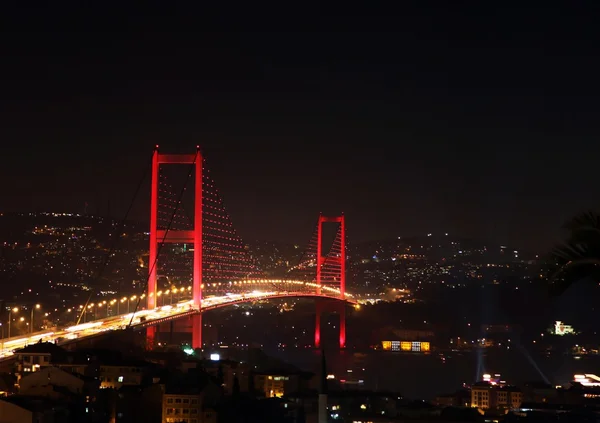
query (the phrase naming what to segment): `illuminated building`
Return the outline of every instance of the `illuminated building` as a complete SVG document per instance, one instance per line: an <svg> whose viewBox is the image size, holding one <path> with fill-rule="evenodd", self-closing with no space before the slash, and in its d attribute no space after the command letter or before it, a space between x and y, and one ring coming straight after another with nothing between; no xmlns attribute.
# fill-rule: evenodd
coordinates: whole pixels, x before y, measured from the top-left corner
<svg viewBox="0 0 600 423"><path fill-rule="evenodd" d="M192 423L215 423L217 420L217 413L211 410L203 410L203 397L201 393L199 394L167 394L163 395L162 406L162 423L177 423L181 422Z"/></svg>
<svg viewBox="0 0 600 423"><path fill-rule="evenodd" d="M429 352L431 348L430 342L420 341L382 341L382 349L385 351L392 351L415 352Z"/></svg>
<svg viewBox="0 0 600 423"><path fill-rule="evenodd" d="M17 378L17 384L19 383L20 379L28 373L35 372L52 365L51 362L63 356L65 352L62 348L51 343L41 343L33 344L16 351L15 375Z"/></svg>
<svg viewBox="0 0 600 423"><path fill-rule="evenodd" d="M281 397L284 395L285 389L285 382L289 380L289 376L277 375L259 375L258 380L259 384L258 385L265 394L266 398Z"/></svg>
<svg viewBox="0 0 600 423"><path fill-rule="evenodd" d="M293 392L298 392L308 388L310 380L314 374L300 371L266 371L264 372L254 372L254 385L256 390L262 392L266 398L280 397Z"/></svg>
<svg viewBox="0 0 600 423"><path fill-rule="evenodd" d="M564 324L564 322L560 321L556 321L554 325L554 327L553 334L561 336L567 335L571 335L575 334L575 332L572 326Z"/></svg>
<svg viewBox="0 0 600 423"><path fill-rule="evenodd" d="M484 381L475 383L471 388L471 407L483 410L494 409L504 411L517 408L521 405L523 398L523 394L518 388L506 386L495 385L489 382Z"/></svg>
<svg viewBox="0 0 600 423"><path fill-rule="evenodd" d="M144 373L144 366L140 365L130 365L126 363L116 363L113 365L100 365L98 371L98 378L100 381L100 389L106 389L110 388L114 389L118 389L123 386L128 385L137 386L141 384Z"/></svg>
<svg viewBox="0 0 600 423"><path fill-rule="evenodd" d="M594 374L575 374L574 377L574 382L575 382L587 387L596 387L600 386L600 377Z"/></svg>

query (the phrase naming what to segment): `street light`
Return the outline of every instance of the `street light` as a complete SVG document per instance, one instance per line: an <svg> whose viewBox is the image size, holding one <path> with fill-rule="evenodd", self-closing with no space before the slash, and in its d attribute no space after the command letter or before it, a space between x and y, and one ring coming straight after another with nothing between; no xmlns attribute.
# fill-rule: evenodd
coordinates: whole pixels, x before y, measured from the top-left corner
<svg viewBox="0 0 600 423"><path fill-rule="evenodd" d="M127 305L127 313L130 313L130 301L132 301L136 299L138 297L135 295L131 296L133 297L128 298Z"/></svg>
<svg viewBox="0 0 600 423"><path fill-rule="evenodd" d="M15 313L19 311L19 307L15 307L10 310L9 309L8 320L8 338L12 337L11 336L11 325L12 315L13 311Z"/></svg>
<svg viewBox="0 0 600 423"><path fill-rule="evenodd" d="M35 304L35 305L31 307L31 311L30 326L30 334L33 333L34 321L34 310L39 309L40 309L41 305L39 304Z"/></svg>

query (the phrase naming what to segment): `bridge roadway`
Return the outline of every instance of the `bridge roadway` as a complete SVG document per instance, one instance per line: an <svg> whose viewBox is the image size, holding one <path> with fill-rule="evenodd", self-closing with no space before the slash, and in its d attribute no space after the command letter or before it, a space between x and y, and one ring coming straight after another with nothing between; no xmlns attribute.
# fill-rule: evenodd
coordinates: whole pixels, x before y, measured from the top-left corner
<svg viewBox="0 0 600 423"><path fill-rule="evenodd" d="M197 313L198 309L194 308L192 300L184 300L175 304L162 306L152 310L141 310L137 312L107 317L107 318L88 322L58 330L37 332L23 336L14 337L0 340L0 360L11 357L17 349L39 342L54 342L59 345L90 337L99 335L107 331L123 329L131 323L132 328L141 329L156 324L190 315ZM307 293L306 291L253 291L249 293L207 297L202 300L201 306L202 312L234 304L262 300L285 298L323 298L341 301L339 296L335 296L335 290L326 294ZM351 304L355 304L355 300L347 299L345 301Z"/></svg>

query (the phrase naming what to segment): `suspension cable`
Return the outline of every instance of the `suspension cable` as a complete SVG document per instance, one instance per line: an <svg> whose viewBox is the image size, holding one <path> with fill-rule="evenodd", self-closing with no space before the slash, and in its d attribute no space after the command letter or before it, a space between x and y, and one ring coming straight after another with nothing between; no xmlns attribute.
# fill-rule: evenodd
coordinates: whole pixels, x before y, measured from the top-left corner
<svg viewBox="0 0 600 423"><path fill-rule="evenodd" d="M105 256L98 273L96 279L98 281L107 267L110 260L120 238L118 235L122 233L127 220L144 182L149 172L152 162L150 160L148 165L143 172L142 177L139 181L133 194L132 199L124 216L120 223L116 229L109 250ZM79 325L82 318L86 312L88 305L91 300L94 293L94 289L93 287L77 320L77 325Z"/></svg>

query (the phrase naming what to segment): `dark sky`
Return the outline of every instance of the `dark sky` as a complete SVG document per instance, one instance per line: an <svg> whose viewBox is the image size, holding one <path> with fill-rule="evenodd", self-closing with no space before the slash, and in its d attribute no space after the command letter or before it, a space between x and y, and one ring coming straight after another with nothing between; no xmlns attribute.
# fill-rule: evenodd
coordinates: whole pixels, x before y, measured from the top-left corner
<svg viewBox="0 0 600 423"><path fill-rule="evenodd" d="M190 8L195 2L165 2L162 9L141 1L136 8L62 9L54 3L46 9L2 9L0 67L2 80L0 126L2 152L0 210L83 210L84 201L94 210L111 200L113 215L122 217L156 143L166 152L191 152L200 144L242 237L306 242L319 212L347 214L349 242L412 234L447 232L542 250L551 245L566 217L598 205L600 196L600 93L599 10L582 2L546 2L563 7L511 8L501 2L451 2L401 1L382 6L355 7L345 2L329 9L306 2L279 2L255 9L254 2L215 2L211 8ZM134 218L147 219L148 187L134 208Z"/></svg>

